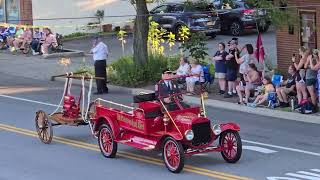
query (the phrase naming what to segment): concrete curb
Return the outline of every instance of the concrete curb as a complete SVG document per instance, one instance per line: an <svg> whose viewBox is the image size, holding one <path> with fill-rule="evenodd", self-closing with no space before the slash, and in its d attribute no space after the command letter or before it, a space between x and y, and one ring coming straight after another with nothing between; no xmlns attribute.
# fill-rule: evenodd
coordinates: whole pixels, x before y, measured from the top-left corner
<svg viewBox="0 0 320 180"><path fill-rule="evenodd" d="M206 101L206 106L210 106L211 107L225 109L235 111L243 112L253 114L270 117L296 121L308 123L320 124L320 117L315 115L305 115L297 113L291 112L286 112L272 109L262 108L254 108L223 101L208 99ZM199 98L187 96L186 95L185 100L190 103L200 105L200 101ZM143 89L132 89L132 93L135 94L139 94L139 92L145 92L149 93L154 91L152 91Z"/></svg>
<svg viewBox="0 0 320 180"><path fill-rule="evenodd" d="M273 109L261 108L254 108L223 101L208 99L206 101L206 106L223 109L247 113L264 116L273 118L289 120L308 123L319 124L320 124L320 117L315 115L305 115L297 113L291 112L286 112ZM155 92L150 90L138 88L130 88L112 85L108 85L109 89L112 88L120 88L130 92L130 90L132 94L138 94L142 92L146 93L150 93ZM186 101L193 104L200 105L200 102L199 98L195 97L185 96L185 101ZM80 85L81 85L81 82L74 81L73 83ZM64 81L61 77L59 80L57 79L56 81ZM96 87L95 83L92 87Z"/></svg>
<svg viewBox="0 0 320 180"><path fill-rule="evenodd" d="M42 55L42 58L47 59L52 58L67 57L81 57L85 55L86 54L82 51L70 49L63 49L66 51L71 51L69 52L62 52L50 54L44 55Z"/></svg>

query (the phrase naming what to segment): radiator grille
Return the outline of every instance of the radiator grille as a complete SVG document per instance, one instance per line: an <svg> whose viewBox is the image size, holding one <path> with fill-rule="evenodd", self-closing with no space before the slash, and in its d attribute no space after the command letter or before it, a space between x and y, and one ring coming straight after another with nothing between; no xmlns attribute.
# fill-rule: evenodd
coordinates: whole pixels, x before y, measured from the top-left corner
<svg viewBox="0 0 320 180"><path fill-rule="evenodd" d="M210 122L206 122L204 123L194 124L193 123L192 128L194 135L194 139L192 140L192 144L195 146L199 146L199 145L208 143L210 141L211 131Z"/></svg>

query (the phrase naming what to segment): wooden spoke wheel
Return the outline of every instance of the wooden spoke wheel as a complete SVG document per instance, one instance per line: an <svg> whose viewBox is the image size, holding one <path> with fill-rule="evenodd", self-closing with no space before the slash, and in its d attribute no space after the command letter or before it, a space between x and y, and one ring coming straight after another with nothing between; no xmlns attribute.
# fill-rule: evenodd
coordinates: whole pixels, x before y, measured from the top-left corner
<svg viewBox="0 0 320 180"><path fill-rule="evenodd" d="M223 149L221 152L223 159L229 163L235 163L241 158L242 150L242 144L240 136L238 132L236 131L227 130L220 135L220 145Z"/></svg>
<svg viewBox="0 0 320 180"><path fill-rule="evenodd" d="M29 53L31 49L31 45L28 43L26 43L24 49L22 50L23 54L29 54Z"/></svg>
<svg viewBox="0 0 320 180"><path fill-rule="evenodd" d="M35 123L36 127L36 128L39 138L42 142L46 144L50 144L52 140L53 135L53 131L51 122L48 117L44 111L41 110L36 113Z"/></svg>
<svg viewBox="0 0 320 180"><path fill-rule="evenodd" d="M170 137L169 137L165 139L163 149L162 155L164 160L164 162L168 170L174 173L180 173L184 166L184 151L182 146L181 143Z"/></svg>
<svg viewBox="0 0 320 180"><path fill-rule="evenodd" d="M111 128L107 125L102 125L99 132L98 137L98 141L99 145L102 155L106 157L107 158L113 158L116 156L117 150L117 142L114 141L114 139L113 134Z"/></svg>

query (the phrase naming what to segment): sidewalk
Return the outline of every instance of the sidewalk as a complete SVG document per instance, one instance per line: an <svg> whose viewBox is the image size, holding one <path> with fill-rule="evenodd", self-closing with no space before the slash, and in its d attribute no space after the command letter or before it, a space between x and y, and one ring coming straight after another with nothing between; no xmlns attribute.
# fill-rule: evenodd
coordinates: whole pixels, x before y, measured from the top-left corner
<svg viewBox="0 0 320 180"><path fill-rule="evenodd" d="M24 77L43 80L50 80L51 76L61 74L63 74L67 71L74 71L80 67L81 63L85 63L88 65L92 65L91 57L79 57L71 58L72 63L67 68L59 64L57 58L51 59L43 59L39 56L31 56L27 57L24 55L19 54L17 55L13 55L0 51L0 72L7 74ZM320 124L320 118L319 114L305 115L294 112L286 112L275 109L259 108L252 108L236 104L237 100L236 98L226 99L216 93L214 90L213 92L209 94L209 98L206 102L206 106L209 106L214 108L218 108L244 112L265 116L276 118L299 121L303 122ZM121 87L130 91L134 94L138 94L140 92L152 92L153 86L149 86L141 89L132 89ZM193 104L200 104L200 101L198 97L192 97L186 96L185 100ZM109 85L111 92L113 88L118 88L120 87ZM5 84L5 82L1 82L0 78L0 84Z"/></svg>

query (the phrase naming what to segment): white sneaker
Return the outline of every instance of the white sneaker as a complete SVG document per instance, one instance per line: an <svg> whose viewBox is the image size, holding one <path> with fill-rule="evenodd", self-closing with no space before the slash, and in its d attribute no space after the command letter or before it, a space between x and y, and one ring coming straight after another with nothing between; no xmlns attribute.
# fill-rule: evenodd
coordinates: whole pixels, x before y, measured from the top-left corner
<svg viewBox="0 0 320 180"><path fill-rule="evenodd" d="M36 51L32 50L32 54L35 55L39 55L39 52L34 52Z"/></svg>

